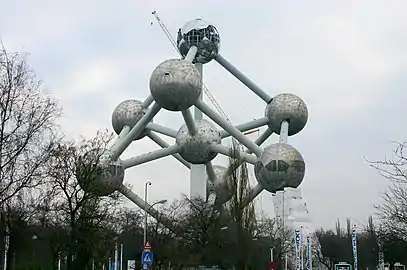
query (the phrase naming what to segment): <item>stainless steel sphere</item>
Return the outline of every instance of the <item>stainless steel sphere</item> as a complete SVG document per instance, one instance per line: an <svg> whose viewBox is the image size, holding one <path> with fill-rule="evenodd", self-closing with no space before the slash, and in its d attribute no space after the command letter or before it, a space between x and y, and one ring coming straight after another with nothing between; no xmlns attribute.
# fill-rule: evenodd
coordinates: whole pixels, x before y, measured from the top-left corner
<svg viewBox="0 0 407 270"><path fill-rule="evenodd" d="M164 108L171 111L180 111L185 110L194 105L200 96L202 91L202 83L200 73L193 64L187 61L179 59L171 59L163 62L155 68L150 78L150 88L151 94L157 103Z"/></svg>
<svg viewBox="0 0 407 270"><path fill-rule="evenodd" d="M190 135L186 124L182 125L177 134L176 139L176 143L179 145L180 149L179 155L187 161L193 164L204 164L214 159L217 155L217 153L210 150L210 145L215 144L221 144L221 136L220 132L216 128L216 126L207 120L203 119L196 121L197 133L193 136Z"/></svg>
<svg viewBox="0 0 407 270"><path fill-rule="evenodd" d="M272 131L278 134L280 134L281 123L286 120L289 124L288 136L294 135L301 131L305 126L307 122L308 118L308 111L307 107L305 103L302 99L295 95L287 93L283 93L278 95L273 98L271 102L267 106L265 111L265 115L269 120L269 126Z"/></svg>
<svg viewBox="0 0 407 270"><path fill-rule="evenodd" d="M200 19L196 19L187 23L178 31L177 44L179 51L184 58L187 54L191 46L195 46L199 49L195 57L194 62L196 62L204 64L209 62L216 57L219 51L220 47L220 37L218 32L215 26L211 25L204 21Z"/></svg>
<svg viewBox="0 0 407 270"><path fill-rule="evenodd" d="M112 124L114 131L118 136L122 130L124 126L128 126L131 128L143 117L147 110L142 106L143 102L136 100L127 100L120 103L115 109L112 114ZM139 140L145 136L145 130L140 135L135 138L135 140Z"/></svg>
<svg viewBox="0 0 407 270"><path fill-rule="evenodd" d="M287 187L297 188L301 183L304 177L305 171L305 164L302 156L295 148L290 145L281 143L276 143L265 148L254 167L255 175L258 182L269 192L274 193Z"/></svg>
<svg viewBox="0 0 407 270"><path fill-rule="evenodd" d="M207 196L212 193L216 193L216 198L215 205L219 206L225 203L230 200L234 192L232 185L231 186L229 179L227 174L226 176L227 168L218 165L214 165L213 167L216 177L215 181L210 181L208 177L207 182Z"/></svg>
<svg viewBox="0 0 407 270"><path fill-rule="evenodd" d="M80 159L76 168L76 178L81 188L86 192L92 193L97 196L106 196L111 194L119 188L123 183L125 171L120 160L114 161L110 161L109 157L105 155L101 156L96 153L99 151L91 151Z"/></svg>

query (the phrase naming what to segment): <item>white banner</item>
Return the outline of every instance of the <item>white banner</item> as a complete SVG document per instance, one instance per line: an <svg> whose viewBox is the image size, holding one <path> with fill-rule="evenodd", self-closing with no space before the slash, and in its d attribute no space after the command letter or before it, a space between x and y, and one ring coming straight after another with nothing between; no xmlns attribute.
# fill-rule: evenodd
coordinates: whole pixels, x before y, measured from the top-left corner
<svg viewBox="0 0 407 270"><path fill-rule="evenodd" d="M301 231L297 229L295 231L295 260L296 270L301 270L301 241L302 243L301 235Z"/></svg>
<svg viewBox="0 0 407 270"><path fill-rule="evenodd" d="M357 237L356 228L353 228L352 233L352 245L353 253L354 269L352 270L357 270L358 268L358 262L357 245Z"/></svg>
<svg viewBox="0 0 407 270"><path fill-rule="evenodd" d="M311 242L311 237L309 236L307 236L307 270L311 270L312 268L312 259Z"/></svg>

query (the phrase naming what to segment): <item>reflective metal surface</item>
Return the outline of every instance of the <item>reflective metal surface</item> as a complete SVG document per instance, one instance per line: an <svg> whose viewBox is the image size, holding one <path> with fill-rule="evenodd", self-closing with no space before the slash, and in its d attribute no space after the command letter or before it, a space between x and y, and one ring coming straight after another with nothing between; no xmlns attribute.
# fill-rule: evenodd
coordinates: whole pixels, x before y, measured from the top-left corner
<svg viewBox="0 0 407 270"><path fill-rule="evenodd" d="M121 160L114 161L110 161L109 157L105 155L101 156L99 155L97 150L89 152L89 153L81 158L77 165L76 172L76 177L79 184L82 189L97 196L106 196L111 194L119 188L123 183L125 171L121 164Z"/></svg>
<svg viewBox="0 0 407 270"><path fill-rule="evenodd" d="M234 192L231 185L230 186L230 181L227 177L227 168L218 165L214 165L213 168L216 176L216 180L212 182L208 179L207 182L207 196L211 193L215 193L216 194L216 198L215 205L219 206L225 203L230 200Z"/></svg>
<svg viewBox="0 0 407 270"><path fill-rule="evenodd" d="M203 119L196 121L197 132L193 137L189 133L186 124L182 125L177 134L176 139L176 143L180 146L180 150L179 154L187 161L193 164L204 164L210 161L216 157L217 153L210 151L210 144L221 144L221 135L214 124L207 120Z"/></svg>
<svg viewBox="0 0 407 270"><path fill-rule="evenodd" d="M276 143L265 148L259 159L255 164L254 169L257 181L268 191L274 193L287 187L297 188L301 183L305 174L305 163L300 153L295 148L290 145L281 143Z"/></svg>
<svg viewBox="0 0 407 270"><path fill-rule="evenodd" d="M163 62L154 70L150 78L150 88L151 94L156 102L165 109L172 111L182 111L187 109L196 103L202 91L202 85L200 73L193 64L187 61L178 59L171 59Z"/></svg>
<svg viewBox="0 0 407 270"><path fill-rule="evenodd" d="M289 136L294 135L301 131L305 126L307 122L308 118L308 110L306 105L304 101L296 95L287 93L283 93L273 97L272 101L268 104L265 110L265 116L270 119L269 126L275 134L280 134L280 130L282 121L286 120L289 124L289 128L288 133Z"/></svg>
<svg viewBox="0 0 407 270"><path fill-rule="evenodd" d="M112 114L112 126L116 134L120 134L120 133L124 126L128 126L131 128L138 122L145 113L146 109L142 107L143 102L136 100L127 100L120 103L115 109ZM135 140L142 139L145 135L144 130Z"/></svg>
<svg viewBox="0 0 407 270"><path fill-rule="evenodd" d="M179 51L184 58L187 54L191 46L195 46L199 49L195 57L194 62L203 63L203 64L207 63L216 57L219 51L220 47L220 37L216 27L200 19L196 19L187 23L178 31L177 44Z"/></svg>

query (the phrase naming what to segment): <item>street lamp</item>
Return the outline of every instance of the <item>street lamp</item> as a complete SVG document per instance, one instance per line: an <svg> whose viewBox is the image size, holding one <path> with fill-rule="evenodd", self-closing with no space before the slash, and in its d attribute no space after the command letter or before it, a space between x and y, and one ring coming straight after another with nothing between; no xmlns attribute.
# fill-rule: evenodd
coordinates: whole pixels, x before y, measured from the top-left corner
<svg viewBox="0 0 407 270"><path fill-rule="evenodd" d="M145 220L144 221L144 229L143 246L146 242L147 234L147 209L145 206L144 216ZM148 190L148 186L150 186L152 185L151 181L147 181L145 184L144 200L146 204L147 202Z"/></svg>
<svg viewBox="0 0 407 270"><path fill-rule="evenodd" d="M148 223L147 218L147 212L154 206L158 204L163 204L167 202L167 199L163 199L154 203L150 206L147 209L145 206L144 217L144 229L143 244L144 246L147 240L147 227ZM149 181L145 183L145 191L144 198L146 204L147 202L148 186L151 186L151 181Z"/></svg>

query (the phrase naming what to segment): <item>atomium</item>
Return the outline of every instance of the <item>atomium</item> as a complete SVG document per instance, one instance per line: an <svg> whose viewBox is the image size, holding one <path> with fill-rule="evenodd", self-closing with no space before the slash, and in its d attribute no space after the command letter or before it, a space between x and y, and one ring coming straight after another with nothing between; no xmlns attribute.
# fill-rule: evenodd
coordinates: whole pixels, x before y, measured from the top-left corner
<svg viewBox="0 0 407 270"><path fill-rule="evenodd" d="M214 26L199 19L188 23L179 30L177 43L182 59L165 60L154 69L150 78L150 94L144 101L128 100L118 104L112 115L112 127L119 136L108 151L109 155L105 155L98 163L93 160L95 155L91 154L80 162L77 169L77 178L82 188L99 196L108 195L117 190L155 218L159 218L159 214L137 195L123 185L124 173L129 168L171 155L191 171L191 196L199 195L214 207L220 207L230 200L235 191L229 184L228 175L238 168L244 161L253 164L258 184L252 188L246 201L248 203L253 200L264 190L274 193L287 187L297 188L302 182L305 174L305 163L299 151L287 143L288 137L298 134L305 126L308 120L308 110L304 101L294 94L284 93L271 97L219 54L220 40L218 32ZM265 102L265 116L234 127L221 110L216 111L201 98L203 91L202 73L203 65L212 60L216 61ZM163 148L134 157L121 160L120 155L136 140L147 136ZM181 127L170 128L152 122L153 118L162 110L181 112L185 122ZM234 162L227 169L223 166L213 165L218 154L229 156ZM237 150L222 144L223 138L232 137L240 143L241 148ZM254 142L247 137L245 132L262 127L266 127ZM279 135L278 142L265 147L260 146L274 133ZM174 144L170 145L157 134L172 137ZM191 113L191 107L195 107L195 113ZM93 168L90 173L86 174L88 168Z"/></svg>

